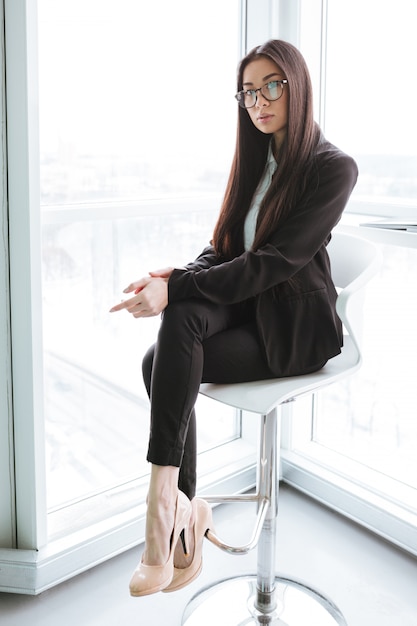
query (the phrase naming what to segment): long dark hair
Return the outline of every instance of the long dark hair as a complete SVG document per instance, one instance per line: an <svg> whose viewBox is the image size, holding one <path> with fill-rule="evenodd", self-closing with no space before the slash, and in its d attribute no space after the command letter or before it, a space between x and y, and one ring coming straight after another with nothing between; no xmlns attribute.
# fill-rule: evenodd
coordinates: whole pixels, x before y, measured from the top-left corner
<svg viewBox="0 0 417 626"><path fill-rule="evenodd" d="M313 101L310 75L303 56L294 46L281 40L271 40L255 48L244 57L238 66L237 91L242 90L244 70L249 63L263 56L273 61L283 73L288 82L284 88L289 90L287 133L280 151L277 169L269 189L259 209L256 234L252 249L255 250L266 244L271 234L288 215L304 190L312 155L320 137L320 130L313 118ZM271 135L262 133L254 125L245 109L239 107L235 153L219 217L213 235L213 245L218 255L228 259L235 257L243 252L243 230L245 217L249 209L253 196L262 176L266 163Z"/></svg>

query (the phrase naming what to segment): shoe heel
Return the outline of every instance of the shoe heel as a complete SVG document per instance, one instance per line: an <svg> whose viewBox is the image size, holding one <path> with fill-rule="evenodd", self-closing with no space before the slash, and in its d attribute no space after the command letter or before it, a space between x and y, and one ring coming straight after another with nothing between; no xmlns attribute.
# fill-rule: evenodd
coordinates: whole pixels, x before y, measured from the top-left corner
<svg viewBox="0 0 417 626"><path fill-rule="evenodd" d="M189 556L189 547L187 544L186 535L186 531L189 529L186 527L181 531L180 536L182 546L184 554L184 556Z"/></svg>
<svg viewBox="0 0 417 626"><path fill-rule="evenodd" d="M190 565L185 568L174 568L174 575L170 585L163 590L163 592L172 592L183 588L197 578L201 571L202 567L202 550L204 537L209 530L214 531L211 509L207 502L199 498L195 498L193 501L194 517L195 521L193 530L194 540L194 553Z"/></svg>

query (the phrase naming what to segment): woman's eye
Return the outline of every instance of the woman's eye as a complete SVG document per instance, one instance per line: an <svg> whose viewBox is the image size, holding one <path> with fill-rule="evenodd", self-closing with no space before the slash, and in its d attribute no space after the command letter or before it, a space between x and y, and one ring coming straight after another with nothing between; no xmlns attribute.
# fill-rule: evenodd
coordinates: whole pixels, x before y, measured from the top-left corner
<svg viewBox="0 0 417 626"><path fill-rule="evenodd" d="M269 91L272 91L276 89L278 85L278 81L272 81L267 83L267 87Z"/></svg>
<svg viewBox="0 0 417 626"><path fill-rule="evenodd" d="M276 99L278 95L278 81L272 81L268 83L267 82L267 86L268 92L272 99Z"/></svg>

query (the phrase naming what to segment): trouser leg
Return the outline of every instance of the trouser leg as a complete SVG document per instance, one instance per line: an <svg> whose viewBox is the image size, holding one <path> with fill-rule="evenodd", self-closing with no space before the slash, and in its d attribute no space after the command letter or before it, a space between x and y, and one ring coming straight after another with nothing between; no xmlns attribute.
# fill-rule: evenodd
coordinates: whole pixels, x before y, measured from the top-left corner
<svg viewBox="0 0 417 626"><path fill-rule="evenodd" d="M153 355L153 361L150 385L151 417L150 438L147 458L152 463L159 465L168 465L181 466L191 417L202 376L204 358L202 344L204 339L225 329L232 323L235 307L221 306L202 300L197 299L170 304L164 312Z"/></svg>
<svg viewBox="0 0 417 626"><path fill-rule="evenodd" d="M190 500L195 496L196 488L197 443L196 422L196 416L194 408L190 412L187 434L185 439L183 457L179 473L178 488L185 493ZM152 372L155 346L151 346L145 355L142 366L144 383L149 397L150 395Z"/></svg>
<svg viewBox="0 0 417 626"><path fill-rule="evenodd" d="M151 428L147 460L155 464L180 466L180 487L189 497L193 497L195 489L195 472L196 458L194 405L201 382L236 382L273 377L267 365L259 341L254 321L247 322L247 311L236 307L224 307L203 301L193 300L171 305L165 310L156 345L148 351L143 363L144 379L151 402Z"/></svg>

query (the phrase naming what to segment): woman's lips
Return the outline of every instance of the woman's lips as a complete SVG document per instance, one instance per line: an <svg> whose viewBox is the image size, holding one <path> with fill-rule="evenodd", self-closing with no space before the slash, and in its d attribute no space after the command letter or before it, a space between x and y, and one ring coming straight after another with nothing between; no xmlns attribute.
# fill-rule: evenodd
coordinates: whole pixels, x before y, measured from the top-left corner
<svg viewBox="0 0 417 626"><path fill-rule="evenodd" d="M263 115L265 116L260 116L257 118L258 122L262 124L265 123L269 122L272 118L274 116L270 115Z"/></svg>

